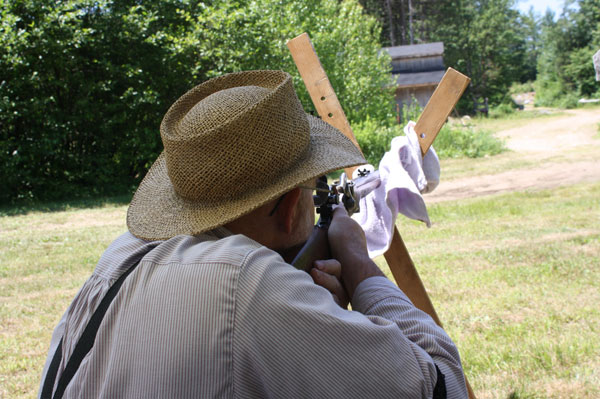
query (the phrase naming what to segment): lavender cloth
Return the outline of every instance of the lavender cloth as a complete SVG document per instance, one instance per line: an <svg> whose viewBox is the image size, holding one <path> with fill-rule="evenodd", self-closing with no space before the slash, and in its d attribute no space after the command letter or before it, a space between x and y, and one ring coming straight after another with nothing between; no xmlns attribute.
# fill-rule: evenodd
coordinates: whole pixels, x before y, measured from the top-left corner
<svg viewBox="0 0 600 399"><path fill-rule="evenodd" d="M386 153L380 162L378 172L382 184L368 195L360 200L360 212L352 216L363 228L366 234L369 256L373 258L384 253L388 249L392 239L394 225L398 212L414 220L423 221L429 228L431 224L424 200L421 194L433 191L439 183L440 169L439 160L432 146L422 159L418 139L414 129L415 123L411 121L404 128L405 136L395 137L391 143L391 150Z"/></svg>

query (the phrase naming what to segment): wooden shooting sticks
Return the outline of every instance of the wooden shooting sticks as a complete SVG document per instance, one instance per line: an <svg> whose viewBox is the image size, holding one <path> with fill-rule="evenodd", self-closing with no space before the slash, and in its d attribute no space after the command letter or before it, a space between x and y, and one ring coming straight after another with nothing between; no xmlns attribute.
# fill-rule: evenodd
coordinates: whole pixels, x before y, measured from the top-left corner
<svg viewBox="0 0 600 399"><path fill-rule="evenodd" d="M316 53L308 35L304 33L299 36L288 41L287 45L314 104L317 111L322 119L338 129L360 149L349 123ZM447 118L469 84L470 79L453 69L448 69L419 118L415 128L420 144L422 155L426 154ZM389 249L384 255L390 269L398 286L410 299L416 307L429 314L440 327L442 325L398 230L395 225L392 242ZM465 376L468 393L470 399L476 398ZM350 177L355 168L349 168L344 171Z"/></svg>

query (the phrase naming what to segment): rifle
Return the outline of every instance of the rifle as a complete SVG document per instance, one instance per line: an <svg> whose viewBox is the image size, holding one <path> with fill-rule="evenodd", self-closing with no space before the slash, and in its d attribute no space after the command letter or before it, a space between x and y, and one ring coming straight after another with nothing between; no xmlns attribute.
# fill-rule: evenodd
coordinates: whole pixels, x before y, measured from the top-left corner
<svg viewBox="0 0 600 399"><path fill-rule="evenodd" d="M326 175L319 177L317 181L316 192L313 196L313 199L319 219L306 243L300 250L291 263L296 268L309 272L315 260L319 260L330 259L331 257L327 235L327 231L333 216L333 206L342 203L350 216L359 211L359 204L360 198L366 195L380 184L379 180L375 175L371 176L365 171L363 175L354 181L349 180L344 172L341 174L339 180L330 185L328 184Z"/></svg>

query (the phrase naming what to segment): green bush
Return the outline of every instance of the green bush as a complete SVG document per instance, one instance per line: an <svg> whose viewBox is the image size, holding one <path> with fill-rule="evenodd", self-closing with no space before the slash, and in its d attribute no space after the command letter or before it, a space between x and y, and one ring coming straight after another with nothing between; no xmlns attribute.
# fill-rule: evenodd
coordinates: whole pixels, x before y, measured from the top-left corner
<svg viewBox="0 0 600 399"><path fill-rule="evenodd" d="M282 2L278 0L220 0L204 3L187 0L69 0L60 2L48 0L0 0L0 158L1 204L38 200L53 200L123 194L134 189L162 148L159 133L160 123L169 106L187 90L207 79L225 73L251 69L282 69L292 74L301 100L308 111L314 108L284 42L304 32L308 32L350 121L356 122L370 115L377 120L388 120L393 111L391 91L381 89L389 86L389 57L379 53L379 27L375 19L364 14L356 0L299 0Z"/></svg>
<svg viewBox="0 0 600 399"><path fill-rule="evenodd" d="M409 121L417 121L423 109L420 105L417 99L412 95L411 100L408 104L404 104L401 110L401 114L399 115L399 119L401 124L405 124Z"/></svg>
<svg viewBox="0 0 600 399"><path fill-rule="evenodd" d="M477 130L469 126L451 126L446 123L442 128L435 141L433 147L440 158L453 158L464 157L475 158L496 155L506 150L504 141L495 138L491 131L483 130ZM403 126L398 124L393 124L389 126L382 125L375 121L369 119L354 126L354 132L358 142L368 162L377 168L385 152L389 151L391 140L397 136L404 135Z"/></svg>
<svg viewBox="0 0 600 399"><path fill-rule="evenodd" d="M528 81L524 83L515 82L510 86L509 91L510 94L517 94L531 92L535 91L534 82L535 81Z"/></svg>
<svg viewBox="0 0 600 399"><path fill-rule="evenodd" d="M579 106L578 99L579 101L579 96L575 93L570 92L572 93L565 94L557 99L556 98L555 105L556 105L561 108L570 109L576 108Z"/></svg>
<svg viewBox="0 0 600 399"><path fill-rule="evenodd" d="M355 125L353 129L356 138L365 157L370 164L377 168L382 157L390 148L391 140L395 137L404 134L401 125L395 124L389 126L383 125L367 117L366 120Z"/></svg>
<svg viewBox="0 0 600 399"><path fill-rule="evenodd" d="M452 158L465 157L474 158L495 155L505 151L505 143L495 137L491 131L483 130L477 130L469 126L450 126L446 124L440 132L434 143L434 147L437 153L440 158Z"/></svg>
<svg viewBox="0 0 600 399"><path fill-rule="evenodd" d="M511 114L515 112L516 108L514 104L505 103L501 103L501 104L491 107L489 111L489 116L493 118L499 118Z"/></svg>
<svg viewBox="0 0 600 399"><path fill-rule="evenodd" d="M15 203L33 199L50 200L120 194L132 190L161 149L158 128L163 115L170 104L202 74L190 72L190 66L197 64L193 46L179 42L177 36L194 25L178 12L180 6L176 0L163 1L160 7L142 7L131 1L120 2L83 0L62 2L27 0L14 1L0 0L1 23L0 36L0 63L2 74L0 89L0 161L3 165L0 174L4 187L0 192L0 203Z"/></svg>

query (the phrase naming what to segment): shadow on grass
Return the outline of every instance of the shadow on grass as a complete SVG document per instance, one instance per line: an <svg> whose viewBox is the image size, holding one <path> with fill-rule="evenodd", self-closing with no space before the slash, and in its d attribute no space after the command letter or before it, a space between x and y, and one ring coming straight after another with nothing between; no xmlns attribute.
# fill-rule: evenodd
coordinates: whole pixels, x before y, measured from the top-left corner
<svg viewBox="0 0 600 399"><path fill-rule="evenodd" d="M30 202L21 204L9 205L4 205L0 206L0 216L11 216L24 215L33 212L58 212L67 210L80 209L100 208L111 205L127 205L131 200L133 194L122 194L124 195L90 198L85 198L59 201L37 202Z"/></svg>

